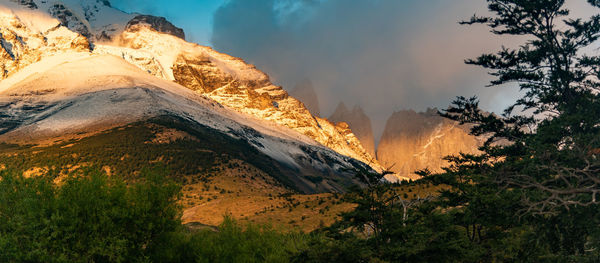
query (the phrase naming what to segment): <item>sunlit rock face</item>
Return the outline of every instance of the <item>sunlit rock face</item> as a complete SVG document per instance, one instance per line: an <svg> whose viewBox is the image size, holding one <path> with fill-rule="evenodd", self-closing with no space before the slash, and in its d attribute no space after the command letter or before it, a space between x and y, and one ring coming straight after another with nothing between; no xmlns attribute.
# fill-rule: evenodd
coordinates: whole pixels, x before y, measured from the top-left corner
<svg viewBox="0 0 600 263"><path fill-rule="evenodd" d="M320 109L318 96L311 81L308 79L306 79L296 85L295 88L290 91L290 95L296 98L301 101L308 110L315 116L321 116L321 112Z"/></svg>
<svg viewBox="0 0 600 263"><path fill-rule="evenodd" d="M360 106L356 106L351 110L348 109L344 103L340 103L337 107L335 111L329 118L332 122L338 123L343 122L347 123L349 127L359 140L365 149L370 155L375 156L375 147L374 138L371 121L369 117L365 114L363 110Z"/></svg>
<svg viewBox="0 0 600 263"><path fill-rule="evenodd" d="M420 113L410 110L395 112L388 120L382 137L377 150L377 156L381 164L404 177L417 178L414 172L418 170L427 169L434 172L438 172L448 163L441 158L450 155L454 155L461 152L468 153L475 153L481 142L476 138L470 135L467 128L438 115L436 109L430 109L426 112Z"/></svg>

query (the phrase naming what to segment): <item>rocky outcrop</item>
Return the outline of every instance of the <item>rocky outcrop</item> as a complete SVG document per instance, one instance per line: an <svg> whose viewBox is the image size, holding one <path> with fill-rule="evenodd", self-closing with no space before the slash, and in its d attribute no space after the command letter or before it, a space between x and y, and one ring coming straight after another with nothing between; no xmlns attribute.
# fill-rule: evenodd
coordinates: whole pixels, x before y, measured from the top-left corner
<svg viewBox="0 0 600 263"><path fill-rule="evenodd" d="M66 52L89 52L90 48L87 39L79 34L75 33L60 25L59 21L47 25L48 29L42 33L32 28L26 23L11 13L6 13L0 12L0 80L4 79L13 74L22 68L39 61L43 58Z"/></svg>
<svg viewBox="0 0 600 263"><path fill-rule="evenodd" d="M467 128L452 121L439 116L436 109L430 109L426 112L420 113L410 110L395 112L388 120L382 137L377 150L377 158L386 168L391 166L393 171L404 177L417 178L414 172L418 170L427 169L434 172L439 172L447 163L443 158L449 155L454 155L461 152L474 154L481 143L478 139L470 135Z"/></svg>
<svg viewBox="0 0 600 263"><path fill-rule="evenodd" d="M180 38L185 40L185 35L183 29L179 28L175 26L164 18L165 17L160 17L148 15L138 15L128 22L124 30L131 30L134 26L143 25L147 25L153 29L159 32L169 34Z"/></svg>
<svg viewBox="0 0 600 263"><path fill-rule="evenodd" d="M91 34L90 30L84 21L73 13L73 12L62 3L59 2L52 5L48 10L49 14L59 20L61 25L70 29L75 32L79 33L87 38L90 38Z"/></svg>
<svg viewBox="0 0 600 263"><path fill-rule="evenodd" d="M239 87L242 83L232 83L236 81L231 75L226 74L207 56L179 56L177 59L173 68L173 74L176 82L181 83L185 83L187 87L201 93L210 93L219 88L224 87L231 83Z"/></svg>
<svg viewBox="0 0 600 263"><path fill-rule="evenodd" d="M373 131L371 121L369 117L365 114L363 110L360 106L356 106L350 111L342 101L337 107L335 111L329 118L330 121L337 123L345 122L360 141L362 145L365 149L370 155L375 156L375 145Z"/></svg>
<svg viewBox="0 0 600 263"><path fill-rule="evenodd" d="M303 80L303 81L296 85L294 89L289 92L290 95L301 101L308 110L315 116L321 116L320 108L319 103L318 97L315 91L312 82L308 79Z"/></svg>

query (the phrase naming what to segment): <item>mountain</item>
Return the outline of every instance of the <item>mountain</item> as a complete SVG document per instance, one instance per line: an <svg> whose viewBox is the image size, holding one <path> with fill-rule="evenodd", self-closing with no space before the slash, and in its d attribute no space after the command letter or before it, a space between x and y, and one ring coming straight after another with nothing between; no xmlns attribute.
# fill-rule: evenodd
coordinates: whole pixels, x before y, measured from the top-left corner
<svg viewBox="0 0 600 263"><path fill-rule="evenodd" d="M291 96L296 98L301 101L308 110L315 116L321 116L318 97L315 91L312 82L308 79L306 79L296 85L294 89L289 92Z"/></svg>
<svg viewBox="0 0 600 263"><path fill-rule="evenodd" d="M352 176L343 172L342 168L362 165L357 161L338 154L291 130L261 120L249 118L226 108L209 99L175 83L156 78L121 59L111 55L101 55L82 53L57 55L34 64L8 79L14 85L0 85L0 108L3 113L0 119L0 141L12 144L33 144L46 145L56 143L76 144L81 140L119 127L126 128L132 125L150 128L156 132L146 143L161 143L181 140L193 142L197 140L208 141L220 141L225 144L235 145L236 150L222 150L230 146L217 146L201 150L218 152L262 169L266 173L280 180L281 184L301 192L344 191L345 187L354 184ZM309 176L320 177L320 182L312 182ZM10 167L10 162L3 165Z"/></svg>
<svg viewBox="0 0 600 263"><path fill-rule="evenodd" d="M227 107L248 115L288 127L309 137L339 153L370 164L375 168L379 168L373 157L366 152L359 141L350 130L345 127L337 126L326 119L313 116L303 103L291 96L281 87L273 85L267 75L240 59L217 52L210 48L186 42L179 38L158 32L144 25L140 25L123 32L117 39L120 49L99 45L95 48L100 52L110 53L122 56L142 69L164 79L171 80L208 97ZM152 61L146 62L151 57Z"/></svg>
<svg viewBox="0 0 600 263"><path fill-rule="evenodd" d="M9 1L0 5L0 62L2 75L0 86L0 140L7 145L22 145L37 144L50 147L55 143L69 145L83 139L119 131L132 125L156 136L152 141L228 141L237 146L236 150L217 144L212 147L230 149L221 151L276 178L287 187L302 192L344 191L346 187L357 183L346 169L363 166L371 159L348 128L337 126L327 120L312 116L302 103L290 96L280 87L272 85L266 75L241 60L183 40L184 34L165 20L126 14L110 7L107 1L32 1ZM218 152L222 150L199 147L204 151ZM60 171L66 167L43 165ZM163 138L163 129L170 135ZM181 129L182 125L192 130Z"/></svg>
<svg viewBox="0 0 600 263"><path fill-rule="evenodd" d="M241 60L215 51L210 48L186 42L178 29L163 19L142 18L138 15L124 13L111 7L107 1L93 0L72 0L56 1L32 0L5 3L2 15L2 31L0 57L2 64L2 78L5 79L27 66L43 59L65 53L80 52L115 55L162 80L174 81L227 107L250 117L268 121L275 125L285 126L310 138L340 154L368 163L374 168L380 168L371 155L366 152L359 141L347 127L337 126L325 119L313 116L301 102L290 96L282 88L272 84L267 75Z"/></svg>
<svg viewBox="0 0 600 263"><path fill-rule="evenodd" d="M359 140L365 149L371 156L375 156L375 147L374 138L371 121L369 117L365 114L363 110L360 106L356 106L350 111L342 101L336 108L335 112L328 119L336 123L345 122L353 132Z"/></svg>
<svg viewBox="0 0 600 263"><path fill-rule="evenodd" d="M400 176L416 179L414 172L418 170L427 169L438 172L448 163L441 158L460 153L475 153L482 141L470 135L467 127L461 126L457 123L439 116L436 109L429 109L425 112L420 113L410 110L394 112L388 120L377 150L378 160L387 167L392 166L392 170Z"/></svg>

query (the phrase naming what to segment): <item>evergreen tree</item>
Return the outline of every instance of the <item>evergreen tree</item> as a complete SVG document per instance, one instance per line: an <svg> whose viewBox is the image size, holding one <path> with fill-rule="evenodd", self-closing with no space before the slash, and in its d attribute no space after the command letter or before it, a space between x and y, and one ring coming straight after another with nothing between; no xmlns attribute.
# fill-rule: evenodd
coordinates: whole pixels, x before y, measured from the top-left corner
<svg viewBox="0 0 600 263"><path fill-rule="evenodd" d="M600 87L600 57L586 54L593 51L590 47L600 36L600 16L596 15L586 20L569 18L570 12L565 6L565 0L487 0L491 16L475 16L461 24L483 24L490 27L492 33L503 36L520 36L528 39L516 48L505 48L493 54L484 54L465 63L487 68L494 79L489 86L500 86L517 83L524 94L500 116L486 113L480 109L476 98L458 97L443 116L472 125L472 134L487 138L480 155L464 155L448 158L453 164L442 174L431 177L454 186L443 194L444 206L449 207L462 207L457 220L465 226L472 241L483 242L488 238L497 242L517 229L540 233L523 241L533 245L538 252L545 249L551 253L538 256L562 261L597 260L599 246L597 232L600 217L597 194L600 189L600 104L598 92ZM600 7L600 1L588 0L591 7Z"/></svg>

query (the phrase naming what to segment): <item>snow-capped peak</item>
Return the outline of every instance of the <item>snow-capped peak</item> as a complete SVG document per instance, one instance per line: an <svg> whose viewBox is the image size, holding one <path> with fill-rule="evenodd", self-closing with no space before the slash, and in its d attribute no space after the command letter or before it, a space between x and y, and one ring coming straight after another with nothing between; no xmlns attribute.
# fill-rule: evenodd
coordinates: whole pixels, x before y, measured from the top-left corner
<svg viewBox="0 0 600 263"><path fill-rule="evenodd" d="M217 52L210 48L187 42L183 38L183 32L165 20L125 13L110 6L106 0L13 0L17 1L0 5L8 8L9 12L0 10L0 16L6 15L7 19L0 21L0 40L2 45L0 51L0 80L19 73L22 68L44 59L58 55L78 52L117 56L148 73L164 80L176 82L225 106L252 118L264 120L281 127L286 127L310 138L322 145L342 154L372 165L376 169L380 168L377 162L365 149L347 126L333 124L327 120L313 116L301 102L290 96L280 87L273 85L266 74L238 58ZM47 30L39 30L41 22L33 21L24 23L26 17L19 12L46 12L45 18L49 21ZM10 81L1 85L11 85Z"/></svg>

